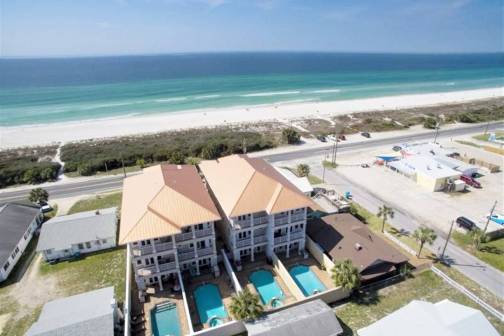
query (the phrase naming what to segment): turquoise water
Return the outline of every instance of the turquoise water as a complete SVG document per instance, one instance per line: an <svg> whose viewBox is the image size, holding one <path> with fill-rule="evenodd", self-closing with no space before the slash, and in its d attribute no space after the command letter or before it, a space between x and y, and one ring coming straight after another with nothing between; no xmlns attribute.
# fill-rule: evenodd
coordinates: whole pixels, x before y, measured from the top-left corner
<svg viewBox="0 0 504 336"><path fill-rule="evenodd" d="M304 265L298 265L290 268L289 273L294 279L299 288L300 288L305 296L309 296L319 292L322 292L326 290L326 288L321 282L319 278L312 272L308 266Z"/></svg>
<svg viewBox="0 0 504 336"><path fill-rule="evenodd" d="M52 123L90 119L181 112L198 109L304 102L319 102L407 94L441 92L500 87L504 85L504 54L456 55L419 55L307 53L224 53L220 54L204 54L58 59L0 59L0 126ZM239 113L252 113L245 110Z"/></svg>
<svg viewBox="0 0 504 336"><path fill-rule="evenodd" d="M154 336L182 336L176 304L170 302L158 305L151 310L151 321L153 333Z"/></svg>
<svg viewBox="0 0 504 336"><path fill-rule="evenodd" d="M223 323L223 319L227 319L228 315L222 301L222 299L217 285L211 284L206 284L204 285L198 286L194 292L194 296L197 308L198 314L200 318L201 323L209 323L212 327Z"/></svg>
<svg viewBox="0 0 504 336"><path fill-rule="evenodd" d="M262 303L266 305L275 307L281 305L281 302L284 298L284 293L278 285L273 276L271 272L266 270L258 270L250 274L249 278L252 283L256 289L259 293Z"/></svg>

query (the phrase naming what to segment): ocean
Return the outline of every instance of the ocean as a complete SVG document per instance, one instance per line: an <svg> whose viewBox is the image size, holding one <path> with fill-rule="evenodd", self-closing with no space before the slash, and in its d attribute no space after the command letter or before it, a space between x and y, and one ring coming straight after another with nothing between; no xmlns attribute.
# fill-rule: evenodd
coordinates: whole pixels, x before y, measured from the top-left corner
<svg viewBox="0 0 504 336"><path fill-rule="evenodd" d="M11 126L41 124L163 113L180 113L188 110L242 106L270 105L320 101L330 101L412 94L456 91L487 88L504 87L504 54L483 54L423 55L395 54L309 53L286 53L226 53L74 58L24 59L0 59L0 126Z"/></svg>

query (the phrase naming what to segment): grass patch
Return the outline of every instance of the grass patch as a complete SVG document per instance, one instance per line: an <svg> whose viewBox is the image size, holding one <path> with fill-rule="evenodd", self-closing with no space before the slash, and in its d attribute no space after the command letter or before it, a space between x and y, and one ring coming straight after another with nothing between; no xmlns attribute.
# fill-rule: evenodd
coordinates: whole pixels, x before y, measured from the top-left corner
<svg viewBox="0 0 504 336"><path fill-rule="evenodd" d="M322 163L323 167L331 169L333 169L337 167L337 164L335 163L330 162L332 161L323 160Z"/></svg>
<svg viewBox="0 0 504 336"><path fill-rule="evenodd" d="M486 243L481 243L480 250L477 250L472 243L472 239L469 234L467 234L455 231L452 235L453 239L457 245L476 257L501 271L504 271L504 238L497 239Z"/></svg>
<svg viewBox="0 0 504 336"><path fill-rule="evenodd" d="M474 138L474 139L482 141L488 141L488 139L490 135L490 133L486 133L488 134L480 134L472 137ZM504 131L496 131L491 133L495 133L496 137L496 139L504 140Z"/></svg>
<svg viewBox="0 0 504 336"><path fill-rule="evenodd" d="M84 255L78 259L61 262L53 265L43 262L40 267L40 271L41 275L51 274L56 276L58 280L58 287L64 289L68 295L72 295L109 286L114 286L116 298L119 302L124 302L125 294L125 278L126 248L120 248L106 251L100 251L95 253Z"/></svg>
<svg viewBox="0 0 504 336"><path fill-rule="evenodd" d="M68 213L71 214L84 211L88 211L112 207L120 207L121 203L122 195L122 191L117 193L110 194L104 195L98 195L94 197L78 201L74 204L73 204Z"/></svg>
<svg viewBox="0 0 504 336"><path fill-rule="evenodd" d="M336 314L344 326L345 331L344 335L356 335L358 329L365 327L384 317L402 307L412 300L422 300L434 303L446 299L481 310L493 325L501 334L504 333L504 324L489 314L478 305L449 285L431 271L427 271L414 275L410 278L398 284L376 291L367 292L358 297L353 299L349 303L335 309Z"/></svg>
<svg viewBox="0 0 504 336"><path fill-rule="evenodd" d="M20 336L24 335L31 326L38 318L42 309L42 305L36 307L27 314L19 318L13 318L14 315L18 313L19 309L19 304L15 301L8 299L6 302L2 297L2 304L3 308L0 308L0 315L5 314L11 314L8 321L4 327L0 336Z"/></svg>
<svg viewBox="0 0 504 336"><path fill-rule="evenodd" d="M308 180L309 180L310 184L315 185L323 183L322 179L321 179L318 177L314 175L311 175L311 174L307 176Z"/></svg>
<svg viewBox="0 0 504 336"><path fill-rule="evenodd" d="M471 146L473 147L480 148L483 147L473 142L461 140L455 140L455 142L465 145Z"/></svg>

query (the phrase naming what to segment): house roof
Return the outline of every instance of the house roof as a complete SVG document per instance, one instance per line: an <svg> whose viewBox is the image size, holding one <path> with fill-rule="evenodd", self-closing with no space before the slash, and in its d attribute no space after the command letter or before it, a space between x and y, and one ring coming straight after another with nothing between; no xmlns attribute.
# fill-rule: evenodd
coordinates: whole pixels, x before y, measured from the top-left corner
<svg viewBox="0 0 504 336"><path fill-rule="evenodd" d="M226 215L230 217L251 213L265 211L270 214L303 207L315 207L314 203L296 187L264 160L259 158L251 158L246 155L232 155L216 160L202 161L199 166L216 198Z"/></svg>
<svg viewBox="0 0 504 336"><path fill-rule="evenodd" d="M45 304L38 319L30 328L27 332L25 336L51 336L55 335L62 336L114 336L114 287L108 287L52 301Z"/></svg>
<svg viewBox="0 0 504 336"><path fill-rule="evenodd" d="M415 155L404 158L398 162L400 162L409 169L418 173L420 172L433 178L443 178L458 177L462 174L441 163L436 161L433 157L429 156L421 155Z"/></svg>
<svg viewBox="0 0 504 336"><path fill-rule="evenodd" d="M294 174L291 170L284 168L274 167L274 168L302 192L305 193L309 193L313 192L313 188L309 181L307 177L299 177Z"/></svg>
<svg viewBox="0 0 504 336"><path fill-rule="evenodd" d="M182 227L206 222L219 220L220 216L195 166L189 165L158 165L144 169L142 174L129 177L124 180L119 239L120 244L180 233Z"/></svg>
<svg viewBox="0 0 504 336"><path fill-rule="evenodd" d="M334 336L342 334L343 330L331 308L318 298L317 300L312 301L289 308L267 315L253 322L246 322L245 325L249 336L303 336L307 335L314 336Z"/></svg>
<svg viewBox="0 0 504 336"><path fill-rule="evenodd" d="M4 265L30 225L40 213L40 207L34 204L16 203L8 203L0 205L0 266Z"/></svg>
<svg viewBox="0 0 504 336"><path fill-rule="evenodd" d="M395 265L407 262L408 258L389 244L369 230L369 228L352 215L347 213L342 214L335 214L312 220L307 226L307 234L335 261L350 259L359 270L363 279L368 280L389 272L395 269Z"/></svg>
<svg viewBox="0 0 504 336"><path fill-rule="evenodd" d="M434 304L429 302L413 300L408 304L367 327L358 330L358 336L377 336L400 335L417 336L432 335L455 336L470 336L475 335L498 336L499 334L480 311L448 300L444 300Z"/></svg>
<svg viewBox="0 0 504 336"><path fill-rule="evenodd" d="M42 227L37 247L37 251L41 251L49 249L61 250L70 248L73 245L80 243L116 237L117 221L117 208L111 208L82 212L70 215L55 217L45 223Z"/></svg>

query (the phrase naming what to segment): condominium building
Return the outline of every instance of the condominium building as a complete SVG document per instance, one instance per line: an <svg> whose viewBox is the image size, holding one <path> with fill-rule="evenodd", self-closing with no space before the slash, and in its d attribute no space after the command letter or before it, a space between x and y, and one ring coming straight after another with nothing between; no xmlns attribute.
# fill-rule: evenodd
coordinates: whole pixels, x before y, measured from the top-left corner
<svg viewBox="0 0 504 336"><path fill-rule="evenodd" d="M119 239L119 244L128 244L130 248L136 282L141 291L148 285L158 284L162 290L164 281L177 282L179 272L186 271L193 275L197 275L204 271L218 272L214 222L221 218L195 166L185 165L158 165L144 169L142 174L126 178L124 182Z"/></svg>
<svg viewBox="0 0 504 336"><path fill-rule="evenodd" d="M204 176L210 192L216 203L223 218L219 223L219 231L223 236L228 248L232 253L234 261L238 264L246 257L253 261L256 255L265 253L267 257L272 257L273 252L289 254L303 252L305 247L305 238L307 211L309 207L313 207L313 202L304 194L269 164L262 159L256 158L251 158L246 155L233 155L216 160L206 161L201 162L199 167Z"/></svg>

